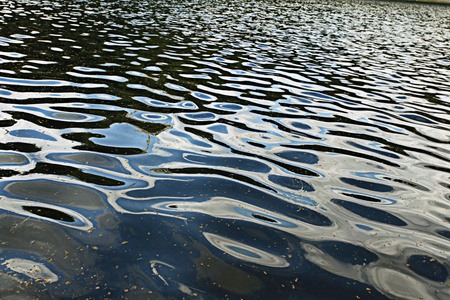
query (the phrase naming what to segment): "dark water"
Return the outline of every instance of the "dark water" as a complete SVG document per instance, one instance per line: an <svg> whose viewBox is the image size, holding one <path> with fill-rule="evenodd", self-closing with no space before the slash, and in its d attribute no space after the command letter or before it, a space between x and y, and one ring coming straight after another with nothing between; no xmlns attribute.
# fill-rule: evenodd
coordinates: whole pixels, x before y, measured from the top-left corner
<svg viewBox="0 0 450 300"><path fill-rule="evenodd" d="M0 0L0 28L0 187L0 298L5 299L45 298L215 299L448 299L450 295L450 117L450 6L392 2L316 1L13 1Z"/></svg>

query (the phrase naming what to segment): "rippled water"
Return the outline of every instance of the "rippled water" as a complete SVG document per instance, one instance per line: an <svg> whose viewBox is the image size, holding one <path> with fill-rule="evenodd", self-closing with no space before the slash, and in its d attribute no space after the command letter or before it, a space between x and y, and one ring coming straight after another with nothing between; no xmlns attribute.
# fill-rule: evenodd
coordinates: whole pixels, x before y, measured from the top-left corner
<svg viewBox="0 0 450 300"><path fill-rule="evenodd" d="M450 144L450 6L368 1L149 1L0 1L0 175L1 299L41 298L220 299L448 299L450 295Z"/></svg>

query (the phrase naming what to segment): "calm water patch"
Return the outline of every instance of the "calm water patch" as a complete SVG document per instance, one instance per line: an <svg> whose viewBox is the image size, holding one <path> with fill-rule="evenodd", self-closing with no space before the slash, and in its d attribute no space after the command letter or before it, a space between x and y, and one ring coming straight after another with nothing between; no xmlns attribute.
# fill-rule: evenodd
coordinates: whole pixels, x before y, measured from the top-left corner
<svg viewBox="0 0 450 300"><path fill-rule="evenodd" d="M0 1L0 273L0 298L83 299L337 299L440 299L450 299L450 117L450 9L448 5L353 0L255 1L224 0L210 1L140 0Z"/></svg>

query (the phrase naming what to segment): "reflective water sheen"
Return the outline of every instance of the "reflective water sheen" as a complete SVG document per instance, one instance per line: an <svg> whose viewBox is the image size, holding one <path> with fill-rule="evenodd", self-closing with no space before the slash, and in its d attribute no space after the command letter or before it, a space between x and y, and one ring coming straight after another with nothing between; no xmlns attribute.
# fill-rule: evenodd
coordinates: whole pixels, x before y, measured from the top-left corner
<svg viewBox="0 0 450 300"><path fill-rule="evenodd" d="M42 1L0 1L0 242L0 298L157 299L398 299L449 299L450 295L450 56L450 6L412 3L357 1L241 1L100 0Z"/></svg>

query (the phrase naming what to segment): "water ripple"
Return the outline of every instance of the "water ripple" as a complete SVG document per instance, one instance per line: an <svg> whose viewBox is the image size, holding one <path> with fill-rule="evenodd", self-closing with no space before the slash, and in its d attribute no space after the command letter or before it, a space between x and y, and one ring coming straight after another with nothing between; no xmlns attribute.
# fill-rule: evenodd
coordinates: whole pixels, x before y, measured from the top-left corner
<svg viewBox="0 0 450 300"><path fill-rule="evenodd" d="M190 1L90 1L82 0L51 2L39 1L0 1L0 106L0 196L2 253L0 297L61 298L168 298L210 299L240 298L333 299L338 293L342 299L448 299L449 276L450 142L449 5L399 2L343 1Z"/></svg>

